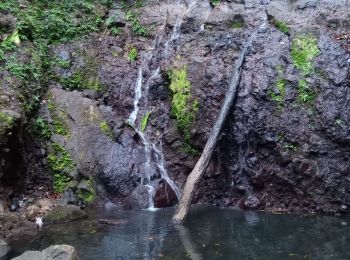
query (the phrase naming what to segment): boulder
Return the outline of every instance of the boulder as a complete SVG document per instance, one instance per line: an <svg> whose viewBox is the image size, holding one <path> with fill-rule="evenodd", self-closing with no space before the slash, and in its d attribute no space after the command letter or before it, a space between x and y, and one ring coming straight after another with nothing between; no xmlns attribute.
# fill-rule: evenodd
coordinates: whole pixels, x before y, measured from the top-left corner
<svg viewBox="0 0 350 260"><path fill-rule="evenodd" d="M13 260L74 260L78 259L77 254L75 248L69 245L53 245L43 250L42 252L38 251L28 251L19 256L12 259Z"/></svg>
<svg viewBox="0 0 350 260"><path fill-rule="evenodd" d="M26 210L25 215L28 220L33 221L34 221L36 217L40 214L40 209L39 207L35 205L33 205L29 206Z"/></svg>
<svg viewBox="0 0 350 260"><path fill-rule="evenodd" d="M10 248L6 242L0 238L0 259L8 254L10 250Z"/></svg>
<svg viewBox="0 0 350 260"><path fill-rule="evenodd" d="M57 206L44 217L44 224L54 224L71 222L73 221L82 219L87 218L87 214L86 211L82 210L78 207L74 205L67 205L63 206Z"/></svg>

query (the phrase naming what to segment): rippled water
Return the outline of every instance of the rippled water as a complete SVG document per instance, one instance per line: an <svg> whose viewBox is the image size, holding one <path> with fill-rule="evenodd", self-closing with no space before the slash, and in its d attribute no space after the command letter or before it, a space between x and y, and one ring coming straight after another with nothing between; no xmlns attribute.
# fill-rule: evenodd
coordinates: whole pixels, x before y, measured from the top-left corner
<svg viewBox="0 0 350 260"><path fill-rule="evenodd" d="M230 259L274 259L278 260L291 259L350 259L350 218L345 218L310 216L280 215L257 212L245 212L237 210L221 209L206 206L193 209L185 226L172 226L171 221L172 209L159 210L155 212L143 211L111 211L95 216L90 219L69 224L49 226L40 231L38 236L34 238L28 238L15 241L16 255L28 249L42 249L53 244L71 244L77 248L80 258L84 260L107 259ZM126 221L115 226L102 225L97 223L97 218L105 218Z"/></svg>

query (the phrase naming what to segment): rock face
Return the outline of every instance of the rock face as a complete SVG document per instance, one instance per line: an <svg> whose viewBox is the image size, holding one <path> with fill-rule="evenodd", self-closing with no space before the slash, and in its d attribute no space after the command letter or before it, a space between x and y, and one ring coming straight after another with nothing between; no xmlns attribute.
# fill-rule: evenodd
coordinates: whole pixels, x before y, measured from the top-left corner
<svg viewBox="0 0 350 260"><path fill-rule="evenodd" d="M68 205L64 206L58 206L56 207L45 216L43 220L44 224L55 224L71 222L73 221L82 219L87 218L87 214L86 211L82 210L78 207L74 205Z"/></svg>
<svg viewBox="0 0 350 260"><path fill-rule="evenodd" d="M312 0L288 1L283 0L263 1L221 1L215 8L205 0L191 3L168 1L151 1L138 9L140 23L154 26L148 38L132 35L131 26L122 12L116 21L118 28L126 28L120 36L92 35L86 39L53 47L52 52L71 64L69 68L57 68L58 77L65 78L82 73L83 77L102 86L104 91L85 88L72 91L61 82L51 82L47 97L43 102L39 114L49 123L55 125L54 107L67 131L55 131L45 147L36 146L28 160L27 172L37 176L47 176L49 146L55 143L65 148L73 162L68 173L70 179L63 196L64 203L76 203L80 200L92 201L95 196L116 202L129 208L148 208L148 183L158 181L154 194L156 207L173 206L177 201L176 193L161 175L159 164L148 164L149 159L163 161L170 177L181 189L198 156L206 141L223 101L234 63L248 36L257 33L245 62L238 97L229 117L217 148L206 174L198 188L194 201L226 206L242 205L248 209L291 210L309 212L346 213L350 207L349 183L350 165L348 159L350 155L350 112L346 108L350 105L349 3L345 1ZM187 133L192 149L186 149L186 142L172 111L171 102L174 94L169 89L169 71L175 68L185 68L191 87L189 91L190 99L198 101L198 111ZM143 124L143 134L161 153L152 153L147 157L144 141L127 120L135 107L139 109L135 127L140 133ZM138 49L138 56L134 62L127 58L131 47ZM135 88L141 79L141 99L135 101ZM21 110L7 113L20 121ZM299 42L306 40L307 49L295 49ZM38 208L32 207L27 213L29 218L34 217ZM6 172L21 172L19 168L8 167ZM175 26L179 12L182 18L179 28ZM4 170L0 174L1 182L7 175ZM146 174L147 167L152 169L150 176ZM110 10L110 16L121 11ZM314 51L312 56L301 51ZM17 129L18 123L8 128ZM6 196L15 192L9 189Z"/></svg>
<svg viewBox="0 0 350 260"><path fill-rule="evenodd" d="M37 251L28 251L23 254L20 256L13 258L13 260L74 260L78 259L77 253L74 247L67 245L56 245L48 247L41 252Z"/></svg>

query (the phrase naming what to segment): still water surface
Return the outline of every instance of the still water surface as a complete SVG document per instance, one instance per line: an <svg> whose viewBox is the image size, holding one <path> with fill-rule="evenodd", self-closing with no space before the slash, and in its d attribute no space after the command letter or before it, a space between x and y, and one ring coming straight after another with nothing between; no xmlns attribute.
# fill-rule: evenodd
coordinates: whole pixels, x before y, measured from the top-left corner
<svg viewBox="0 0 350 260"><path fill-rule="evenodd" d="M350 259L350 219L333 217L319 216L277 215L268 213L221 209L205 206L196 206L191 212L189 219L184 226L173 226L170 220L174 209L163 209L155 212L143 211L126 211L110 210L83 221L74 222L69 224L48 226L42 229L35 238L26 238L15 242L15 255L27 250L42 249L53 244L69 244L75 246L78 251L81 260L105 260L173 259L191 259L195 260L220 259L248 260L253 259L281 260L288 259L313 259L318 260L327 259ZM106 218L114 220L121 220L120 224L114 226L98 224L97 219Z"/></svg>

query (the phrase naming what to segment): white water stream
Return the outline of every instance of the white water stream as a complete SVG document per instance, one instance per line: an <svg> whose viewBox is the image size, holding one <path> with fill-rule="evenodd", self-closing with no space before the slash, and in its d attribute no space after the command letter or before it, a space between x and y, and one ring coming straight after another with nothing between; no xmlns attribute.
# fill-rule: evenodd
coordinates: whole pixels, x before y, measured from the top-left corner
<svg viewBox="0 0 350 260"><path fill-rule="evenodd" d="M141 127L138 123L138 117L140 109L140 104L141 98L145 98L145 107L144 108L147 112L149 83L153 79L154 79L160 76L160 66L150 72L150 76L146 81L143 75L153 57L154 54L163 38L166 24L161 28L158 32L155 38L152 48L143 54L141 64L138 70L138 75L135 84L134 108L129 117L128 120L129 125L132 126L140 137L143 144L146 157L146 160L144 168L144 177L141 184L147 187L148 191L148 199L149 205L148 210L156 210L154 203L154 196L156 192L157 182L152 180L152 176L156 173L158 169L162 179L168 184L175 193L178 199L180 198L180 191L177 185L169 176L166 169L162 145L161 138L152 143L147 136L147 129L145 133L141 131ZM186 14L190 12L197 2L197 0L191 0L187 5L187 7L179 13L171 35L164 45L163 57L168 57L169 52L169 48L174 46L181 35L180 27ZM180 0L178 2L180 5Z"/></svg>

